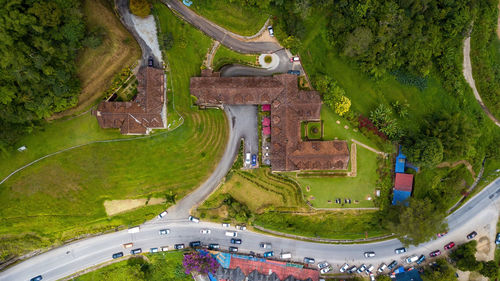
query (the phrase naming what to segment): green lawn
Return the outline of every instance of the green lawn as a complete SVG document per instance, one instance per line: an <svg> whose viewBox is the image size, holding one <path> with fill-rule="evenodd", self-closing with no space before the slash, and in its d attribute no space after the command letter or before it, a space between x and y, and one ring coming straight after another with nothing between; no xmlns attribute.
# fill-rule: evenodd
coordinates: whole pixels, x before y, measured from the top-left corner
<svg viewBox="0 0 500 281"><path fill-rule="evenodd" d="M313 140L320 140L322 137L322 129L321 122L307 122L307 138Z"/></svg>
<svg viewBox="0 0 500 281"><path fill-rule="evenodd" d="M220 26L239 35L248 36L256 34L262 27L266 21L269 15L266 11L263 11L253 6L243 6L230 0L205 0L203 1L193 1L193 5L189 7L200 15Z"/></svg>
<svg viewBox="0 0 500 281"><path fill-rule="evenodd" d="M213 59L212 65L214 70L219 70L223 66L227 64L233 64L233 63L251 66L257 66L258 56L254 55L249 55L243 54L233 51L226 47L221 45L218 49Z"/></svg>
<svg viewBox="0 0 500 281"><path fill-rule="evenodd" d="M206 50L210 45L210 39L197 30L179 20L163 5L157 5L157 10L162 27L168 27L175 36L183 36L191 43L186 46L175 45L167 54L171 67L169 87L175 90L175 106L184 117L184 124L176 130L149 138L109 143L96 143L62 153L43 160L16 174L0 186L0 240L0 260L66 240L81 235L136 224L152 218L164 209L166 205L154 205L111 217L106 216L103 204L104 200L156 197L164 197L166 193L171 191L177 194L179 199L192 190L208 177L222 155L227 139L227 123L221 110L199 110L192 108L189 90L189 78L198 75ZM26 152L9 151L0 162L0 171L4 176L13 170L40 156L73 145L101 139L128 138L120 135L117 129L99 129L96 119L89 114L67 121L58 121L46 125L18 143L29 147ZM172 112L173 93L169 91L169 107Z"/></svg>
<svg viewBox="0 0 500 281"><path fill-rule="evenodd" d="M140 257L133 258L115 263L85 274L78 277L72 280L79 281L118 281L131 280L135 281L148 280L188 281L192 280L191 275L184 274L184 268L182 264L183 256L182 252L174 251L176 252L163 252L144 255L149 260L146 261Z"/></svg>

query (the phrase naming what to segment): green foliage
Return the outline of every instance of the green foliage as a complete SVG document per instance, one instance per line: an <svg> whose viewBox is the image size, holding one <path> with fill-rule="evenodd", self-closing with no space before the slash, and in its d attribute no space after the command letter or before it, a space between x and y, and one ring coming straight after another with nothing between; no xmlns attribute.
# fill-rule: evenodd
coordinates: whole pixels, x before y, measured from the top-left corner
<svg viewBox="0 0 500 281"><path fill-rule="evenodd" d="M129 0L129 8L132 14L133 14L140 17L146 17L150 14L151 10L151 6L148 0Z"/></svg>
<svg viewBox="0 0 500 281"><path fill-rule="evenodd" d="M376 281L392 281L392 280L389 276L385 275L377 275L376 277Z"/></svg>
<svg viewBox="0 0 500 281"><path fill-rule="evenodd" d="M321 76L315 81L316 88L319 92L323 94L323 102L329 107L335 111L338 115L342 116L348 112L350 108L351 104L350 99L346 97L344 89L339 86L335 80L330 77L326 76Z"/></svg>
<svg viewBox="0 0 500 281"><path fill-rule="evenodd" d="M444 281L456 281L457 279L454 268L443 258L440 258L435 261L436 263L437 264L426 268L424 272L421 276L423 281L437 281L435 280Z"/></svg>
<svg viewBox="0 0 500 281"><path fill-rule="evenodd" d="M422 91L426 89L428 85L428 79L423 77L412 74L407 71L399 69L390 73L394 75L397 81L404 85L414 86L415 87Z"/></svg>
<svg viewBox="0 0 500 281"><path fill-rule="evenodd" d="M430 168L434 167L442 161L443 157L443 146L439 138L434 138L429 137L418 139L416 143L407 147L409 148L405 149L409 161L413 163L421 166L425 168Z"/></svg>
<svg viewBox="0 0 500 281"><path fill-rule="evenodd" d="M172 33L168 31L166 32L162 33L158 36L160 37L159 41L161 45L162 49L169 51L174 45L174 38Z"/></svg>
<svg viewBox="0 0 500 281"><path fill-rule="evenodd" d="M106 35L106 33L105 29L101 26L97 26L97 27L91 29L87 31L86 35L83 41L83 46L88 47L94 49L100 46L102 43Z"/></svg>
<svg viewBox="0 0 500 281"><path fill-rule="evenodd" d="M477 249L476 250L477 244L477 240L473 240L467 243L459 245L455 250L450 253L450 258L455 261L457 268L463 271L480 271L483 265L481 262L477 261L475 256Z"/></svg>
<svg viewBox="0 0 500 281"><path fill-rule="evenodd" d="M10 0L4 2L0 10L0 29L2 30L0 44L0 128L0 147L13 144L19 136L30 132L37 120L48 117L53 113L62 111L76 104L80 89L78 80L75 74L75 61L76 51L81 47L85 29L80 10L80 2L75 0L27 1Z"/></svg>
<svg viewBox="0 0 500 281"><path fill-rule="evenodd" d="M289 36L282 40L281 44L284 45L282 46L288 49L291 49L292 52L295 53L297 52L301 45L300 39L294 36Z"/></svg>
<svg viewBox="0 0 500 281"><path fill-rule="evenodd" d="M490 280L497 278L498 274L499 268L498 264L493 260L490 261L484 262L484 261L480 263L482 263L482 267L479 271L479 273L486 277L490 278Z"/></svg>
<svg viewBox="0 0 500 281"><path fill-rule="evenodd" d="M395 102L391 103L391 105L394 111L400 118L404 118L408 116L408 112L409 104L407 103L400 103L397 99Z"/></svg>
<svg viewBox="0 0 500 281"><path fill-rule="evenodd" d="M400 127L396 119L392 117L392 112L391 108L381 102L377 108L370 113L370 119L380 132L384 133L388 138L395 141L400 139L405 133Z"/></svg>
<svg viewBox="0 0 500 281"><path fill-rule="evenodd" d="M223 204L227 206L228 206L228 217L240 222L247 222L248 220L252 215L251 211L249 209L245 204L240 202L232 197L231 195L227 194L225 194L225 199L223 200Z"/></svg>

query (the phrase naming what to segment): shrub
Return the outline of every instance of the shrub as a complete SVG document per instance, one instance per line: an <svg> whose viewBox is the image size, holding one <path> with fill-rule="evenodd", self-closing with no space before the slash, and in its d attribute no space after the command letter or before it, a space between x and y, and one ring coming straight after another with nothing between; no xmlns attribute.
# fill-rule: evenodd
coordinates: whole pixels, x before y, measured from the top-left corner
<svg viewBox="0 0 500 281"><path fill-rule="evenodd" d="M151 9L150 3L146 0L130 0L129 4L129 8L132 14L133 14L140 17L146 17L151 14L150 13Z"/></svg>

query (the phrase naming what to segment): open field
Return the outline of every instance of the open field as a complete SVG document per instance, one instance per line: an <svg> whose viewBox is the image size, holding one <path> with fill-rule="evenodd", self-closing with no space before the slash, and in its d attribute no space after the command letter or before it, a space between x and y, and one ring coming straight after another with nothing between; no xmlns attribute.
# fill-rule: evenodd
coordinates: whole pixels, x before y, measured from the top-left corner
<svg viewBox="0 0 500 281"><path fill-rule="evenodd" d="M209 176L222 155L228 134L225 117L220 110L210 110L198 111L190 107L189 78L198 75L205 52L200 50L210 47L210 40L198 31L182 23L162 4L159 8L159 17L162 24L178 31L190 42L188 47L175 46L167 53L170 61L171 75L175 92L175 105L184 117L184 124L175 130L167 133L157 132L149 138L109 143L96 143L65 152L43 160L16 174L0 186L0 202L3 206L0 211L0 259L4 260L22 253L59 243L78 236L140 223L153 217L166 208L166 204L150 205L110 217L107 216L103 203L107 200L154 198L164 198L167 192L176 193L179 199L196 187ZM22 153L13 151L0 161L1 172L3 176L16 168L42 155L76 144L102 139L125 138L115 129L100 130L95 119L89 114L68 121L59 120L43 126L40 130L25 138L21 145L27 145L28 151ZM170 107L172 101L170 92Z"/></svg>
<svg viewBox="0 0 500 281"><path fill-rule="evenodd" d="M193 1L193 5L189 7L200 15L220 26L239 35L248 36L256 34L263 26L269 16L266 11L260 11L257 7L249 6L243 7L237 3L233 3L229 0L210 0L208 1Z"/></svg>
<svg viewBox="0 0 500 281"><path fill-rule="evenodd" d="M112 10L110 2L103 0L85 0L83 3L83 11L87 25L90 30L97 28L104 28L105 35L101 45L94 49L88 47L81 50L77 60L77 74L80 80L82 89L76 107L67 110L53 116L52 119L75 114L84 110L94 104L102 97L102 93L111 85L112 78L123 68L131 65L140 58L140 47L129 32L123 26Z"/></svg>
<svg viewBox="0 0 500 281"><path fill-rule="evenodd" d="M251 66L257 66L258 57L257 55L253 55L241 54L237 52L233 51L222 45L218 49L213 59L213 69L217 71L223 66L227 64L239 64Z"/></svg>
<svg viewBox="0 0 500 281"><path fill-rule="evenodd" d="M112 264L80 276L74 279L76 281L97 281L95 280L108 281L137 280L137 281L146 280L158 280L181 281L187 281L192 280L191 275L184 274L184 268L182 264L183 257L183 253L178 251L173 251L171 252L162 252L151 254L145 254L143 258L140 256Z"/></svg>

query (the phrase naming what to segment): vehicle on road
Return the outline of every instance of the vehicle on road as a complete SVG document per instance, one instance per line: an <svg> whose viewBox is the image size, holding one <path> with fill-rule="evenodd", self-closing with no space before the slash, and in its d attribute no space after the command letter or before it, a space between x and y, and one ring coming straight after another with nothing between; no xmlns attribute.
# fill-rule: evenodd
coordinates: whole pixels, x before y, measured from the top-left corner
<svg viewBox="0 0 500 281"><path fill-rule="evenodd" d="M230 241L231 244L241 244L242 242L242 240L237 238L232 238Z"/></svg>
<svg viewBox="0 0 500 281"><path fill-rule="evenodd" d="M222 223L222 226L225 227L230 227L230 224L228 223Z"/></svg>
<svg viewBox="0 0 500 281"><path fill-rule="evenodd" d="M417 261L420 258L416 255L414 255L407 257L405 260L405 262L409 264Z"/></svg>
<svg viewBox="0 0 500 281"><path fill-rule="evenodd" d="M210 243L212 244L209 244L208 248L212 250L213 249L219 249L220 247L220 245L215 243Z"/></svg>
<svg viewBox="0 0 500 281"><path fill-rule="evenodd" d="M174 247L174 249L179 250L180 249L184 249L185 247L185 245L183 244L175 244Z"/></svg>
<svg viewBox="0 0 500 281"><path fill-rule="evenodd" d="M447 232L442 232L444 233L438 233L437 236L439 238L444 236L447 235Z"/></svg>
<svg viewBox="0 0 500 281"><path fill-rule="evenodd" d="M230 246L229 249L230 252L238 252L238 248L236 247Z"/></svg>
<svg viewBox="0 0 500 281"><path fill-rule="evenodd" d="M170 230L168 229L161 229L160 231L159 229L159 234L162 235L166 235L170 233Z"/></svg>
<svg viewBox="0 0 500 281"><path fill-rule="evenodd" d="M246 231L246 226L244 225L236 225L236 229L244 231L245 229Z"/></svg>
<svg viewBox="0 0 500 281"><path fill-rule="evenodd" d="M140 232L140 227L138 226L134 227L128 229L128 233L136 233Z"/></svg>
<svg viewBox="0 0 500 281"><path fill-rule="evenodd" d="M295 75L300 76L301 73L300 70L288 70L287 73L290 74L291 74Z"/></svg>
<svg viewBox="0 0 500 281"><path fill-rule="evenodd" d="M329 263L325 261L323 262L318 263L318 265L317 265L319 269L321 269L325 267L329 266Z"/></svg>
<svg viewBox="0 0 500 281"><path fill-rule="evenodd" d="M370 280L371 281L376 281L375 275L372 273L369 274Z"/></svg>
<svg viewBox="0 0 500 281"><path fill-rule="evenodd" d="M350 274L354 273L357 269L357 267L355 266L353 266L346 271L349 275Z"/></svg>
<svg viewBox="0 0 500 281"><path fill-rule="evenodd" d="M274 37L274 31L272 26L268 26L267 28L269 32L269 35L272 37Z"/></svg>
<svg viewBox="0 0 500 281"><path fill-rule="evenodd" d="M155 253L159 252L159 249L155 247L156 248L150 248L150 253Z"/></svg>
<svg viewBox="0 0 500 281"><path fill-rule="evenodd" d="M193 216L189 216L189 218L188 219L193 222L198 223L199 223L200 220L198 220L200 219Z"/></svg>
<svg viewBox="0 0 500 281"><path fill-rule="evenodd" d="M137 248L137 249L130 250L132 251L129 253L133 254L131 255L138 254L142 253L142 249L141 248Z"/></svg>
<svg viewBox="0 0 500 281"><path fill-rule="evenodd" d="M380 273L382 273L386 268L387 270L387 265L384 263L382 263L379 267L377 271Z"/></svg>
<svg viewBox="0 0 500 281"><path fill-rule="evenodd" d="M371 264L367 267L366 272L368 275L372 273L375 268L375 267Z"/></svg>
<svg viewBox="0 0 500 281"><path fill-rule="evenodd" d="M453 242L451 242L447 244L444 246L445 251L446 250L452 249L455 245L455 243Z"/></svg>
<svg viewBox="0 0 500 281"><path fill-rule="evenodd" d="M245 164L248 165L250 164L251 160L251 155L250 153L246 153L245 160Z"/></svg>
<svg viewBox="0 0 500 281"><path fill-rule="evenodd" d="M474 238L475 236L476 238L477 233L478 232L474 231L470 233L466 236L467 240L468 238L469 240Z"/></svg>
<svg viewBox="0 0 500 281"><path fill-rule="evenodd" d="M117 252L119 253L114 253L112 256L113 260L114 259L118 258L123 257L123 252Z"/></svg>
<svg viewBox="0 0 500 281"><path fill-rule="evenodd" d="M200 247L201 245L201 241L193 241L189 243L189 244L191 248Z"/></svg>
<svg viewBox="0 0 500 281"><path fill-rule="evenodd" d="M272 251L267 251L269 252L264 252L263 256L266 258L269 257L273 257L274 256L274 252Z"/></svg>
<svg viewBox="0 0 500 281"><path fill-rule="evenodd" d="M233 237L237 237L237 232L233 231L226 231L225 234L226 236Z"/></svg>
<svg viewBox="0 0 500 281"><path fill-rule="evenodd" d="M349 266L350 265L346 263L342 265L339 270L341 273L345 272L348 268Z"/></svg>
<svg viewBox="0 0 500 281"><path fill-rule="evenodd" d="M441 255L441 251L440 250L436 250L432 252L428 255L431 257L435 257Z"/></svg>
<svg viewBox="0 0 500 281"><path fill-rule="evenodd" d="M200 230L200 233L203 234L210 234L211 232L211 230L209 229L204 229Z"/></svg>
<svg viewBox="0 0 500 281"><path fill-rule="evenodd" d="M169 246L161 246L160 249L162 251L169 251Z"/></svg>
<svg viewBox="0 0 500 281"><path fill-rule="evenodd" d="M272 248L272 244L270 243L262 242L259 244L260 248L268 249L271 249Z"/></svg>
<svg viewBox="0 0 500 281"><path fill-rule="evenodd" d="M421 255L416 262L418 264L420 264L425 261L425 255Z"/></svg>
<svg viewBox="0 0 500 281"><path fill-rule="evenodd" d="M124 249L125 248L129 248L133 247L133 243L125 243L127 244L123 244Z"/></svg>
<svg viewBox="0 0 500 281"><path fill-rule="evenodd" d="M153 67L154 63L153 57L151 56L149 56L148 59L148 65L149 67Z"/></svg>
<svg viewBox="0 0 500 281"><path fill-rule="evenodd" d="M290 60L290 62L299 62L300 60L300 58L296 56L295 57L291 57Z"/></svg>
<svg viewBox="0 0 500 281"><path fill-rule="evenodd" d="M304 263L310 264L314 264L315 263L315 259L314 258L304 257Z"/></svg>
<svg viewBox="0 0 500 281"><path fill-rule="evenodd" d="M367 252L364 253L365 258L368 258L375 257L375 252L371 251Z"/></svg>
<svg viewBox="0 0 500 281"><path fill-rule="evenodd" d="M390 270L394 269L398 264L399 263L395 260L393 260L388 266L387 268Z"/></svg>
<svg viewBox="0 0 500 281"><path fill-rule="evenodd" d="M160 219L166 216L167 215L167 211L164 211L158 215L159 220Z"/></svg>
<svg viewBox="0 0 500 281"><path fill-rule="evenodd" d="M31 277L30 281L39 281L43 279L44 278L40 275L37 276L32 278Z"/></svg>
<svg viewBox="0 0 500 281"><path fill-rule="evenodd" d="M406 252L406 248L402 247L400 248L398 248L393 251L397 254L401 254Z"/></svg>
<svg viewBox="0 0 500 281"><path fill-rule="evenodd" d="M280 256L281 259L290 259L292 257L291 253L287 252L283 252L285 253L281 253Z"/></svg>
<svg viewBox="0 0 500 281"><path fill-rule="evenodd" d="M257 161L257 157L256 154L252 154L251 160L251 164L252 166L256 166Z"/></svg>
<svg viewBox="0 0 500 281"><path fill-rule="evenodd" d="M320 270L321 275L322 274L324 274L329 272L333 269L332 268L331 266L328 266L323 268Z"/></svg>
<svg viewBox="0 0 500 281"><path fill-rule="evenodd" d="M356 272L359 274L360 273L364 272L366 270L366 266L367 265L363 264L359 267L361 268L358 268Z"/></svg>
<svg viewBox="0 0 500 281"><path fill-rule="evenodd" d="M498 244L496 245L500 244L500 233L497 233L495 241L495 244Z"/></svg>

